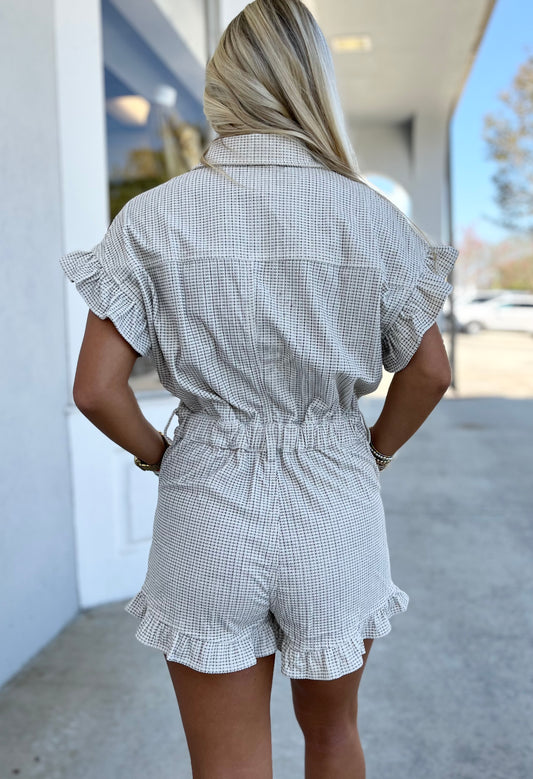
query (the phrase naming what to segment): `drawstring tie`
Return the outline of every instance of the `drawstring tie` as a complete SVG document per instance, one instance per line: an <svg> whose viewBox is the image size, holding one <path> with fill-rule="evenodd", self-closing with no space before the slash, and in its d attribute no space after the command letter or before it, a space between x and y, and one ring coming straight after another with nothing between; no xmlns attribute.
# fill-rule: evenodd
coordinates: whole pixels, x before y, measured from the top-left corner
<svg viewBox="0 0 533 779"><path fill-rule="evenodd" d="M169 438L167 434L167 431L170 424L174 415L178 413L179 406L177 406L172 412L166 424L164 429L163 434L166 440L168 441L169 445L173 443L174 439Z"/></svg>

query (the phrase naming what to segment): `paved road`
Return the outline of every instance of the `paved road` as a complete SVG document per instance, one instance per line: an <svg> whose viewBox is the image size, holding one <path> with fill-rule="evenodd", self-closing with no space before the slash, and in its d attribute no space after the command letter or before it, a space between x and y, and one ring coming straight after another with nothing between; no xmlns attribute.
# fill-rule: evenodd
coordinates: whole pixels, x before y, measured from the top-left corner
<svg viewBox="0 0 533 779"><path fill-rule="evenodd" d="M422 429L403 448L393 466L382 474L382 494L386 506L393 578L411 596L408 612L391 618L392 633L374 642L360 689L360 729L367 762L367 779L529 779L533 776L532 701L533 578L531 572L533 481L531 474L531 442L533 438L533 400L483 399L443 400ZM0 692L0 779L16 776L57 779L190 779L189 757L163 654L139 645L133 638L136 621L117 603L84 612ZM272 698L274 773L276 779L303 778L303 741L292 712L289 680L281 675L278 654ZM363 402L365 417L372 424L383 401L372 397Z"/></svg>

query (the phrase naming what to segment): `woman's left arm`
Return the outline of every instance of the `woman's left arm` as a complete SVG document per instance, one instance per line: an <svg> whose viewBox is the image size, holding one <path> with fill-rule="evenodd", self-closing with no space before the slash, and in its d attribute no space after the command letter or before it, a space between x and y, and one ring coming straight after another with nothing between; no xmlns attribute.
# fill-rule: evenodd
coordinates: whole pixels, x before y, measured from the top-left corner
<svg viewBox="0 0 533 779"><path fill-rule="evenodd" d="M73 389L74 403L81 412L85 416L108 437L128 452L151 464L160 462L165 450L165 446L159 433L142 414L134 393L128 382L135 362L139 355L117 330L110 319L101 319L89 309L84 336L79 355Z"/></svg>

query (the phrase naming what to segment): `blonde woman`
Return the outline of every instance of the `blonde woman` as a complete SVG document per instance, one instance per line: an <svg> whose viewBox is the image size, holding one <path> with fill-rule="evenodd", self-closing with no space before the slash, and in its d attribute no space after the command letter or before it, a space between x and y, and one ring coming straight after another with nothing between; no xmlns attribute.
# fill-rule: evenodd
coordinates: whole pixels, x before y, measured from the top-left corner
<svg viewBox="0 0 533 779"><path fill-rule="evenodd" d="M366 768L357 729L357 691L373 640L390 632L390 617L407 609L409 595L392 582L379 473L422 424L450 385L450 366L435 319L452 287L446 280L458 253L452 246L435 244L361 176L344 126L329 48L312 14L300 0L255 0L230 22L206 68L205 113L216 134L196 168L128 201L95 249L65 254L60 263L90 307L74 385L75 404L105 434L135 456L136 464L159 475L157 504L146 580L125 609L139 619L137 639L164 653L179 706L195 779L272 778L270 696L276 650L280 652L282 673L290 678L295 714L305 738L305 779L363 779ZM160 432L143 415L127 382L138 355L151 355L163 386L179 400L173 439ZM384 367L395 374L379 418L369 429L357 401L378 387Z"/></svg>

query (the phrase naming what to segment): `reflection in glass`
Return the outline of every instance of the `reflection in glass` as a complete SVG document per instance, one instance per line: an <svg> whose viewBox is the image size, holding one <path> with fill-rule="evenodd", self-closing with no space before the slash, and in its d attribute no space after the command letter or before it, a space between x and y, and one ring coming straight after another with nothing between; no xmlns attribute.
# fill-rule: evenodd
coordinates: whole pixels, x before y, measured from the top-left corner
<svg viewBox="0 0 533 779"><path fill-rule="evenodd" d="M186 172L197 164L208 138L208 126L203 113L202 96L191 93L180 71L180 62L187 72L191 55L183 41L168 22L167 35L175 35L172 45L174 70L169 67L163 52L150 45L138 24L134 27L116 7L107 0L102 1L107 150L108 154L110 222L114 219L126 202L137 195ZM161 390L155 367L149 358L140 357L135 364L131 382L136 390ZM146 30L149 28L149 15L157 12L149 2L145 9L137 5L136 10L147 14Z"/></svg>
<svg viewBox="0 0 533 779"><path fill-rule="evenodd" d="M197 164L206 140L205 127L182 120L177 109L177 90L173 86L165 84L157 85L152 101L143 96L129 93L126 85L121 85L120 80L106 69L106 109L109 173L110 221L114 218L127 201L138 194L186 172Z"/></svg>

